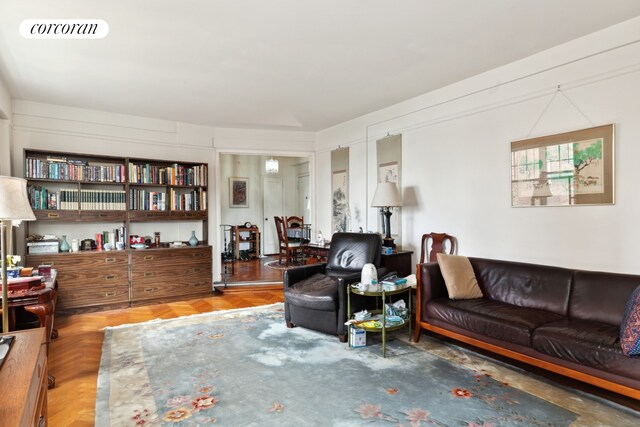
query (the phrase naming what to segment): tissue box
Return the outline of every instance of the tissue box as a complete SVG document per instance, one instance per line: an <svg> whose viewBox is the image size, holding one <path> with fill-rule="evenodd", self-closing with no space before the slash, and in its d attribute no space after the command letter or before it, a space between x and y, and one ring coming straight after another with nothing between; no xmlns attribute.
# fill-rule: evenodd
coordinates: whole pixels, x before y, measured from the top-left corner
<svg viewBox="0 0 640 427"><path fill-rule="evenodd" d="M350 326L350 340L349 338L350 347L356 348L361 347L366 347L366 331L352 326Z"/></svg>

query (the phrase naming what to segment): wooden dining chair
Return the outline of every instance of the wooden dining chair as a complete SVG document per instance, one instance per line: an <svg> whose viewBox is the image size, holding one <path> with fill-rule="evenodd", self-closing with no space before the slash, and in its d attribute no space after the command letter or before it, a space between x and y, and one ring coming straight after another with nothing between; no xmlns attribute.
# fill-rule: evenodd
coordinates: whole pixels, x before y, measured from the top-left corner
<svg viewBox="0 0 640 427"><path fill-rule="evenodd" d="M449 254L454 254L456 246L456 239L452 236L445 233L435 233L431 233L423 234L421 242L421 250L420 263L424 263L426 258L428 262L436 262L437 258L436 257L437 253L446 253L447 243L448 241Z"/></svg>
<svg viewBox="0 0 640 427"><path fill-rule="evenodd" d="M288 267L292 259L296 261L301 253L302 247L301 242L289 241L285 219L282 217L274 216L274 220L278 237L279 245L279 264L282 264L283 255L285 260L285 266Z"/></svg>

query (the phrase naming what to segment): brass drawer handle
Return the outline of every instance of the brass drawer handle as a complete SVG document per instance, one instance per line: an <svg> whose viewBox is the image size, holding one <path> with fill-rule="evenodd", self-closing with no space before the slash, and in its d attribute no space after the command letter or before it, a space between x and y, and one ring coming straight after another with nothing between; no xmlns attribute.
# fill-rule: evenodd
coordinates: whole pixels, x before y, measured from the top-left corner
<svg viewBox="0 0 640 427"><path fill-rule="evenodd" d="M199 253L195 253L191 255L194 257L203 257L204 255L204 253L200 252Z"/></svg>
<svg viewBox="0 0 640 427"><path fill-rule="evenodd" d="M199 272L203 270L200 268L194 268L193 272L194 271L195 272Z"/></svg>
<svg viewBox="0 0 640 427"><path fill-rule="evenodd" d="M154 288L146 288L145 287L144 292L150 293L148 292L153 292L154 290Z"/></svg>
<svg viewBox="0 0 640 427"><path fill-rule="evenodd" d="M145 257L144 255L144 260L146 261L153 260L154 258L154 256L150 255L146 255Z"/></svg>
<svg viewBox="0 0 640 427"><path fill-rule="evenodd" d="M144 275L145 277L149 277L154 275L154 273L152 272L145 272Z"/></svg>
<svg viewBox="0 0 640 427"><path fill-rule="evenodd" d="M105 258L105 262L107 263L111 263L116 261L116 259L114 258Z"/></svg>
<svg viewBox="0 0 640 427"><path fill-rule="evenodd" d="M59 218L60 216L60 214L58 213L49 212L48 214L47 212L47 218Z"/></svg>
<svg viewBox="0 0 640 427"><path fill-rule="evenodd" d="M54 266L54 262L50 261L44 261L46 262L42 262L41 265L46 266L50 266L48 267Z"/></svg>
<svg viewBox="0 0 640 427"><path fill-rule="evenodd" d="M116 291L112 291L110 292L105 292L105 296L108 297L112 297L117 295Z"/></svg>
<svg viewBox="0 0 640 427"><path fill-rule="evenodd" d="M105 213L99 213L99 215L97 216L102 217L106 217L109 215Z"/></svg>
<svg viewBox="0 0 640 427"><path fill-rule="evenodd" d="M106 275L105 278L107 280L111 280L116 278L116 276L114 275Z"/></svg>

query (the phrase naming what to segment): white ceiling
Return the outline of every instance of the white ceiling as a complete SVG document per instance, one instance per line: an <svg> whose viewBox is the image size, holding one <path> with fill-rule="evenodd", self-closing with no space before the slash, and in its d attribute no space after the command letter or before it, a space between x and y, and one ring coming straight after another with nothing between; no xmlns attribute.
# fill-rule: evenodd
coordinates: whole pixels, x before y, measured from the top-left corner
<svg viewBox="0 0 640 427"><path fill-rule="evenodd" d="M316 131L402 101L640 15L640 0L254 0L27 0L2 0L0 7L0 72L15 98L214 126ZM35 18L93 18L106 20L110 28L108 36L100 40L38 40L22 38L18 31L22 20Z"/></svg>

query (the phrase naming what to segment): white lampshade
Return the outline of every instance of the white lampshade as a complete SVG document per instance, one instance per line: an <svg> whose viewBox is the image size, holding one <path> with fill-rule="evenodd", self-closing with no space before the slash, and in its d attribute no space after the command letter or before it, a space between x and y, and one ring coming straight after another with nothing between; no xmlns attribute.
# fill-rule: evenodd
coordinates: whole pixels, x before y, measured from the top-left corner
<svg viewBox="0 0 640 427"><path fill-rule="evenodd" d="M271 158L265 161L265 171L268 173L274 173L274 174L279 172L279 161L276 159Z"/></svg>
<svg viewBox="0 0 640 427"><path fill-rule="evenodd" d="M377 186L372 202L371 207L398 207L402 206L402 200L396 183L392 182L380 182Z"/></svg>
<svg viewBox="0 0 640 427"><path fill-rule="evenodd" d="M26 189L26 179L4 176L0 176L0 220L11 220L32 221L36 219L29 202Z"/></svg>

